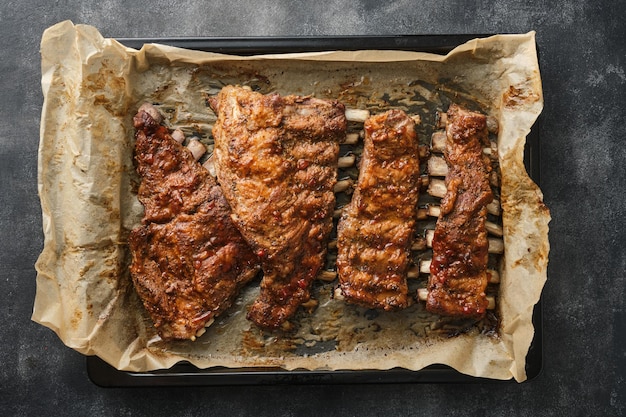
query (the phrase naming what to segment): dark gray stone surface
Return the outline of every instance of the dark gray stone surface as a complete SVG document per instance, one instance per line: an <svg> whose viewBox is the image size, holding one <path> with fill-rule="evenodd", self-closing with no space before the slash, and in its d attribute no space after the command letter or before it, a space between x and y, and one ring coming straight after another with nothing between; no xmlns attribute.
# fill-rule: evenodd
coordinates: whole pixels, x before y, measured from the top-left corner
<svg viewBox="0 0 626 417"><path fill-rule="evenodd" d="M626 80L626 5L622 0L593 1L452 1L448 2L308 1L203 1L157 0L150 2L115 0L92 2L59 0L19 2L10 0L0 4L0 302L0 414L10 416L64 415L75 416L255 415L260 416L347 415L445 415L598 416L626 414L626 312L624 302L626 286L626 137L624 133ZM538 128L541 140L541 179L546 202L552 212L549 279L544 291L544 366L541 376L525 384L434 384L273 386L147 389L101 389L87 379L84 357L63 345L53 332L30 321L35 290L34 263L42 247L42 230L36 180L41 96L38 43L45 28L64 19L96 26L105 37L410 34L537 32L546 105Z"/></svg>

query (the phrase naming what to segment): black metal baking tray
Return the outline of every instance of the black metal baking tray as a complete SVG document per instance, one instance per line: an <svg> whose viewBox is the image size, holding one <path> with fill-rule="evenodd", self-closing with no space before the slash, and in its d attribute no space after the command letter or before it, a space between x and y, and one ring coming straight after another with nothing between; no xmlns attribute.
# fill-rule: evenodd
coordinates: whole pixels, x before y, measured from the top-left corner
<svg viewBox="0 0 626 417"><path fill-rule="evenodd" d="M288 371L277 368L222 368L200 369L188 363L181 362L168 369L148 372L135 372L119 371L96 356L87 356L86 363L88 377L93 383L102 387L195 386L228 385L309 384L363 384L386 383L512 383L512 380L503 381L464 375L445 365L432 365L417 372L404 369L376 370L307 371L303 370ZM475 38L489 36L478 34L460 34L452 35L343 36L337 37L269 37L211 38L118 38L120 42L126 46L139 49L146 43L158 43L182 48L236 55L250 55L274 53L316 52L330 50L360 50L365 49L414 51L443 54L450 52L453 48ZM543 363L542 334L542 311L541 301L534 307L533 320L535 334L526 358L527 382L541 374ZM540 184L540 161L538 129L539 119L528 136L525 152L525 162L528 173L536 183Z"/></svg>
<svg viewBox="0 0 626 417"><path fill-rule="evenodd" d="M311 52L343 50L349 51L369 49L378 50L396 50L415 51L444 54L449 52L455 47L475 38L490 36L482 34L459 34L457 35L406 35L384 36L348 36L296 37L270 37L200 38L160 38L156 39L142 38L117 38L121 43L129 47L139 49L146 43L156 43L189 49L211 52L248 56L257 54Z"/></svg>

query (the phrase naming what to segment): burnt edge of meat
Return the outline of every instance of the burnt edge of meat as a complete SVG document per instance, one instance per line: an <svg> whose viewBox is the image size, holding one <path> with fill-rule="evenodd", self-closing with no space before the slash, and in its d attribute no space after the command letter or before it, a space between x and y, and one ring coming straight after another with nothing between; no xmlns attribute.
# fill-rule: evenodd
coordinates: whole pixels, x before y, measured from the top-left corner
<svg viewBox="0 0 626 417"><path fill-rule="evenodd" d="M432 245L433 253L428 284L427 311L448 316L482 318L486 312L488 303L485 293L487 285L488 243L485 225L487 213L486 206L494 199L488 177L491 170L489 159L483 153L482 148L489 143L485 116L479 113L468 111L452 103L447 113L445 158L449 168L448 174L445 179L447 191L441 202L441 213L437 221Z"/></svg>
<svg viewBox="0 0 626 417"><path fill-rule="evenodd" d="M410 262L410 249L413 237L419 192L420 166L418 142L413 120L400 110L391 110L385 113L372 116L365 121L365 147L361 162L358 182L350 203L344 210L338 225L338 249L337 266L341 290L346 301L369 308L396 310L407 307L412 299L408 296L407 273Z"/></svg>
<svg viewBox="0 0 626 417"><path fill-rule="evenodd" d="M132 257L130 269L133 284L162 340L192 339L217 316L231 306L241 287L258 273L258 260L230 220L230 209L218 185L205 168L198 163L188 149L173 139L168 129L160 123L160 115L155 107L143 105L133 119L136 135L134 162L141 179L138 196L145 209L142 225L134 229L128 237Z"/></svg>

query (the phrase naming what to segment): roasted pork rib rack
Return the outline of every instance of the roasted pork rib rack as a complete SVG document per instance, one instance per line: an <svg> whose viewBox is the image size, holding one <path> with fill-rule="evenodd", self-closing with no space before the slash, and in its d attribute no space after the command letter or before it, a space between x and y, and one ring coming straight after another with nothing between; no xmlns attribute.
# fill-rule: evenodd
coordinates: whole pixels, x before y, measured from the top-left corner
<svg viewBox="0 0 626 417"><path fill-rule="evenodd" d="M489 246L486 226L487 208L494 198L489 180L491 168L489 159L482 150L489 145L486 117L480 113L471 112L453 104L447 112L446 135L444 154L448 168L445 178L445 194L441 200L440 211L432 241L433 256L430 265L430 275L428 283L427 310L441 315L479 318L485 315L488 304L485 292L489 279L487 271Z"/></svg>
<svg viewBox="0 0 626 417"><path fill-rule="evenodd" d="M134 126L136 130L135 161L141 180L138 197L145 210L141 225L130 233L129 242L132 258L130 269L133 283L161 338L165 340L184 339L195 339L214 318L230 306L242 286L253 278L259 270L257 258L230 219L230 208L214 178L195 160L198 153L193 149L203 145L193 142L188 148L181 144L184 137L180 131L171 132L161 124L162 118L157 109L150 105L143 105L134 118Z"/></svg>
<svg viewBox="0 0 626 417"><path fill-rule="evenodd" d="M214 161L217 178L232 209L232 219L261 261L264 274L261 284L260 295L248 311L248 318L261 328L276 329L287 323L301 304L309 300L311 283L325 263L328 238L333 226L332 218L335 201L333 190L336 182L339 146L339 141L344 138L347 125L343 105L337 102L297 96L264 95L240 87L228 86L209 101L218 118L212 132L215 142Z"/></svg>
<svg viewBox="0 0 626 417"><path fill-rule="evenodd" d="M364 151L361 158L358 181L350 203L344 210L338 224L337 265L341 291L346 301L367 307L388 310L395 310L407 307L411 299L408 293L407 276L419 192L420 166L418 143L413 120L400 110L391 110L385 113L370 117L365 122Z"/></svg>

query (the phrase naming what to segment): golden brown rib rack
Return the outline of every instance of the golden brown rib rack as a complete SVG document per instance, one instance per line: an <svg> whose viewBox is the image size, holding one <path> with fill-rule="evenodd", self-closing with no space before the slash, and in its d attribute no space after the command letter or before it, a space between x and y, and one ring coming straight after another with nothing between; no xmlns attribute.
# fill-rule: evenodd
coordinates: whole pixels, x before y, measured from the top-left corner
<svg viewBox="0 0 626 417"><path fill-rule="evenodd" d="M365 146L361 161L358 182L350 203L344 210L338 225L338 249L337 266L342 294L347 301L367 307L394 310L407 307L410 303L406 275L410 261L409 257L416 215L419 187L420 167L418 143L413 120L400 110L391 110L382 114L370 117L365 122Z"/></svg>
<svg viewBox="0 0 626 417"><path fill-rule="evenodd" d="M448 316L481 317L485 314L488 304L485 292L488 282L487 268L489 244L486 227L487 205L492 202L493 196L489 180L491 170L489 158L483 154L483 147L489 146L486 119L484 115L466 110L452 103L447 113L445 157L449 169L445 178L446 192L441 202L440 211L432 241L433 255L428 286L427 309L432 312Z"/></svg>
<svg viewBox="0 0 626 417"><path fill-rule="evenodd" d="M136 131L135 162L142 181L137 195L146 209L142 224L130 233L129 241L132 257L130 270L134 285L160 336L163 340L182 339L195 339L213 319L231 305L240 288L258 273L258 260L230 220L230 209L219 187L207 171L196 161L192 152L173 138L168 129L160 124L161 116L153 106L143 105L133 120Z"/></svg>
<svg viewBox="0 0 626 417"><path fill-rule="evenodd" d="M347 125L343 105L337 102L296 96L263 95L240 87L226 86L211 102L211 106L219 117L212 131L215 142L215 170L225 195L232 208L234 222L261 260L264 273L259 297L252 306L248 314L249 319L262 328L275 329L283 325L310 296L310 285L325 262L327 240L332 229L332 217L335 204L334 188L337 174L339 142L345 135Z"/></svg>

